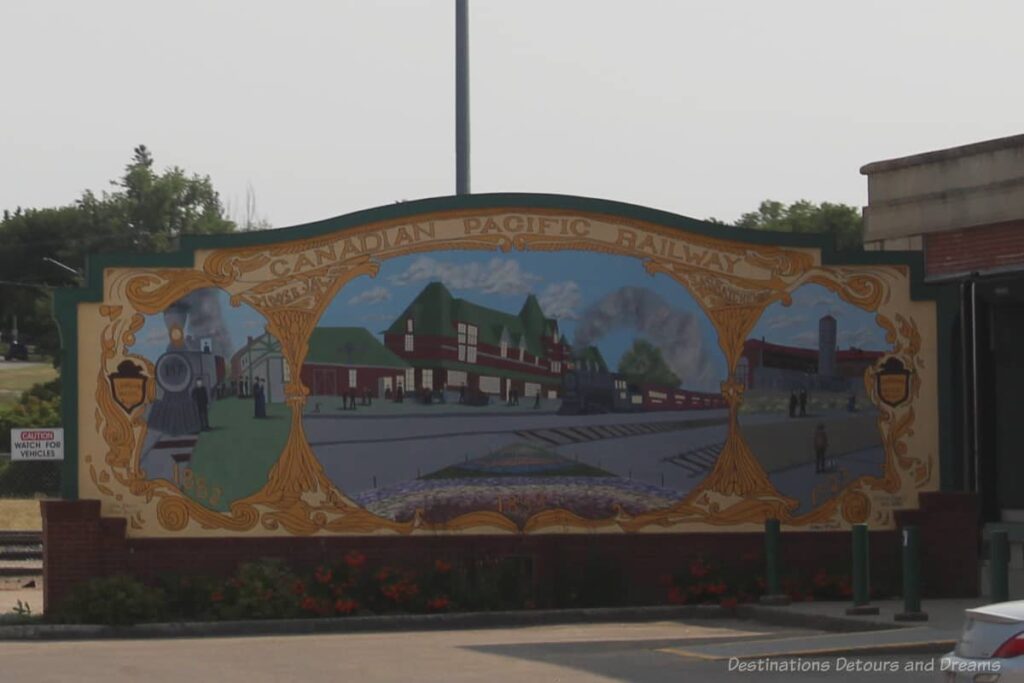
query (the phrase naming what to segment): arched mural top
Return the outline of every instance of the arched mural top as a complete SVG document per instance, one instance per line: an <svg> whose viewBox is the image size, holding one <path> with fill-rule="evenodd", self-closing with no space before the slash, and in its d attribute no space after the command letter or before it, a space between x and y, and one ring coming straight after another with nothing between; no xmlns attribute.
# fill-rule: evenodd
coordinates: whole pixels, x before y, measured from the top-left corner
<svg viewBox="0 0 1024 683"><path fill-rule="evenodd" d="M858 254L841 264L819 237L740 230L617 202L553 195L500 194L405 202L293 228L225 236L187 237L176 255L102 258L90 272L90 290L61 296L62 330L76 339L73 434L78 492L101 498L108 513L128 517L136 534L524 533L583 530L630 532L714 528L748 529L771 516L799 529L838 528L859 521L891 526L894 510L916 504L916 492L937 486L937 405L921 388L935 383L934 303L914 300L914 260ZM872 348L840 348L850 325L877 325ZM230 454L242 434L252 436L262 467ZM754 337L755 328L773 334L789 325L799 332L785 345ZM132 376L149 378L140 401L126 405L116 392L131 392ZM375 302L382 322L357 324L356 303ZM204 346L210 318L219 320L223 349ZM827 311L797 292L821 290L830 297ZM713 351L715 381L692 360ZM440 437L460 452L442 456L427 443ZM478 491L497 486L509 491L485 502ZM789 416L775 407L781 394L789 394ZM826 334L826 317L848 327ZM473 415L472 429L448 430ZM179 390L175 367L190 378ZM222 314L245 308L255 317ZM388 462L379 473L365 463ZM505 272L512 285L488 275Z"/></svg>

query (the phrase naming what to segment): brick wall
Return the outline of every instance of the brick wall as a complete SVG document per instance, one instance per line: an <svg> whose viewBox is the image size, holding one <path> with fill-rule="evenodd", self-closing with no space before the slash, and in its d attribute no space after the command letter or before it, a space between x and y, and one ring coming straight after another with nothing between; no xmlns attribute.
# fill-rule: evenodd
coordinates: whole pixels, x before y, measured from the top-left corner
<svg viewBox="0 0 1024 683"><path fill-rule="evenodd" d="M942 277L1012 268L1018 266L1024 269L1024 220L1001 224L925 235L924 247L925 251L926 272L929 277Z"/></svg>
<svg viewBox="0 0 1024 683"><path fill-rule="evenodd" d="M276 556L301 569L338 560L355 548L377 562L408 566L439 557L455 562L482 557L528 557L533 562L534 586L540 607L558 603L555 590L589 563L598 562L623 575L631 604L663 603L666 591L659 579L688 566L693 559L727 560L753 554L760 557L764 537L758 533L502 536L326 537L295 538L127 539L123 520L100 518L98 501L43 501L44 526L44 610L56 608L75 584L93 577L124 573L149 581L167 574L229 576L240 562ZM898 514L901 523L917 523L921 529L924 596L968 597L977 595L977 500L966 494L927 493L921 496L922 509ZM784 532L782 539L783 574L811 576L820 569L849 571L852 540L848 532ZM900 590L900 539L898 531L872 532L870 541L872 585Z"/></svg>

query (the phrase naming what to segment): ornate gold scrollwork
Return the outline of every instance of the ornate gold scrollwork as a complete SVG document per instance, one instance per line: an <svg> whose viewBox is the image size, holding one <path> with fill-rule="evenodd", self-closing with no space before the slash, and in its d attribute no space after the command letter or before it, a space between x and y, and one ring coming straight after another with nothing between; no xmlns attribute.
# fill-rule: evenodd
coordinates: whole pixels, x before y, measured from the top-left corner
<svg viewBox="0 0 1024 683"><path fill-rule="evenodd" d="M154 371L148 359L126 355L146 316L157 313L198 288L217 287L229 292L233 306L244 302L265 316L268 332L278 339L288 367L301 368L308 350L307 340L327 306L347 283L361 276L375 277L383 261L408 254L449 250L589 251L640 259L649 274L666 274L691 293L714 327L732 379L747 338L767 307L777 302L789 305L793 291L806 283L822 285L863 310L877 311L888 303L893 286L906 287L906 273L895 267L820 267L806 250L754 246L702 236L687 235L655 225L586 213L587 218L661 239L655 254L636 247L640 243L578 234L449 234L422 240L393 240L377 252L346 255L349 243L389 230L401 231L396 222L377 224L331 236L272 245L214 250L204 255L198 268L120 269L108 273L101 315L106 319L100 341L100 370L96 387L97 427L108 450L103 464L124 492L144 501L157 499L155 520L164 531L183 532L193 526L239 533L256 530L304 535L326 532L350 534L477 533L532 533L563 530L600 530L638 531L692 524L723 526L758 523L771 516L794 526L839 521L851 523L872 518L871 490L900 491L903 474L909 473L920 487L932 477L930 460L909 455L905 440L913 434L914 400L899 409L880 409L879 422L887 456L885 477L856 479L839 494L808 514L792 516L796 502L779 494L745 441L737 419L743 400L743 385L729 378L720 385L729 410L728 436L712 471L687 497L668 508L630 517L620 510L604 519L586 519L565 510L544 510L529 516L522 528L499 511L475 511L445 523L425 523L420 515L403 524L378 516L356 505L330 481L305 438L302 415L309 391L296 371L284 389L291 416L289 437L262 490L233 503L227 513L210 510L182 493L172 481L147 479L138 462L146 427L139 410L132 418L119 409L105 378L118 361L129 357ZM921 337L913 320L897 314L894 320L878 315L898 356L911 367L921 369ZM669 238L720 255L714 259L675 256L664 246ZM88 470L97 489L106 496L117 493L100 481L91 461ZM467 211L420 217L423 222L465 216ZM147 520L140 514L132 517L132 529L143 529ZM921 386L920 372L913 374L912 395L916 398ZM155 386L149 385L148 402L154 399ZM709 267L716 260L729 268ZM478 215L500 215L494 209Z"/></svg>

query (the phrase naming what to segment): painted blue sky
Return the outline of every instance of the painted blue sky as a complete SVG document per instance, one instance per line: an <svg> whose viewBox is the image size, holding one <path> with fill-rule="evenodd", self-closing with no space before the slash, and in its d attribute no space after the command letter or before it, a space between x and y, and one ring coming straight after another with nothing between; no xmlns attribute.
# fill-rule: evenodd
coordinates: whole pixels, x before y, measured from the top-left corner
<svg viewBox="0 0 1024 683"><path fill-rule="evenodd" d="M530 292L536 295L547 316L557 318L562 332L572 342L590 307L625 287L644 289L657 297L673 310L696 320L703 357L709 369L702 382L689 382L684 373L684 387L715 389L726 368L713 328L688 291L664 275L647 276L639 260L618 256L589 253L518 253L513 255L472 252L442 253L408 256L384 262L377 278L362 277L346 286L329 306L319 324L323 326L362 326L379 336L429 282L441 281L458 297L515 315ZM874 321L874 315L842 301L837 295L818 285L805 285L794 292L792 305L772 304L750 334L774 343L811 348L817 347L818 320L828 312L837 318L839 348L887 349L883 331ZM249 306L232 307L225 291L215 290L235 351L250 337L263 333L266 320ZM155 361L167 348L168 338L162 314L148 316L131 351ZM620 358L638 336L658 344L657 340L631 326L613 328L595 342L611 367L616 367Z"/></svg>
<svg viewBox="0 0 1024 683"><path fill-rule="evenodd" d="M232 353L244 345L248 336L258 336L263 333L266 322L262 315L247 305L243 304L237 307L232 307L229 302L229 295L224 290L212 289L217 295L217 299L220 304L221 314L230 333L232 344ZM145 357L154 362L166 351L169 340L163 314L146 316L146 323L136 336L136 344L129 348L131 352ZM191 333L186 324L186 336Z"/></svg>
<svg viewBox="0 0 1024 683"><path fill-rule="evenodd" d="M326 311L319 324L323 326L363 326L377 334L389 326L429 282L443 282L454 295L484 306L514 314L519 312L528 293L536 295L546 315L557 318L561 332L572 342L579 324L590 306L624 287L646 288L676 311L695 316L713 380L707 388L717 389L717 383L725 374L725 364L713 329L695 301L685 289L664 275L649 276L643 269L641 261L625 257L584 252L564 253L517 253L513 255L475 252L445 252L403 257L384 262L377 278L364 277L346 286ZM595 342L612 368L639 335L635 329L617 328Z"/></svg>
<svg viewBox="0 0 1024 683"><path fill-rule="evenodd" d="M885 339L885 331L875 323L875 314L842 301L837 295L820 285L807 284L794 291L792 304L788 307L778 303L769 306L751 334L751 338L759 339L764 337L766 341L778 344L808 348L818 348L818 325L820 318L829 313L837 320L837 343L840 350L854 347L867 350L884 350L890 348Z"/></svg>

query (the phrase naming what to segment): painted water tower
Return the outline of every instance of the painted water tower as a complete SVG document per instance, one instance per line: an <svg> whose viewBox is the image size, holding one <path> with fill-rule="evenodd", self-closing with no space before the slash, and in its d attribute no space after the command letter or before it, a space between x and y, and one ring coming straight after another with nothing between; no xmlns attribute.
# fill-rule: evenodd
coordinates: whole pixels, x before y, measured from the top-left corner
<svg viewBox="0 0 1024 683"><path fill-rule="evenodd" d="M836 365L835 361L836 355L837 323L835 318L828 313L819 320L819 343L818 366L818 374L827 377L836 376Z"/></svg>

